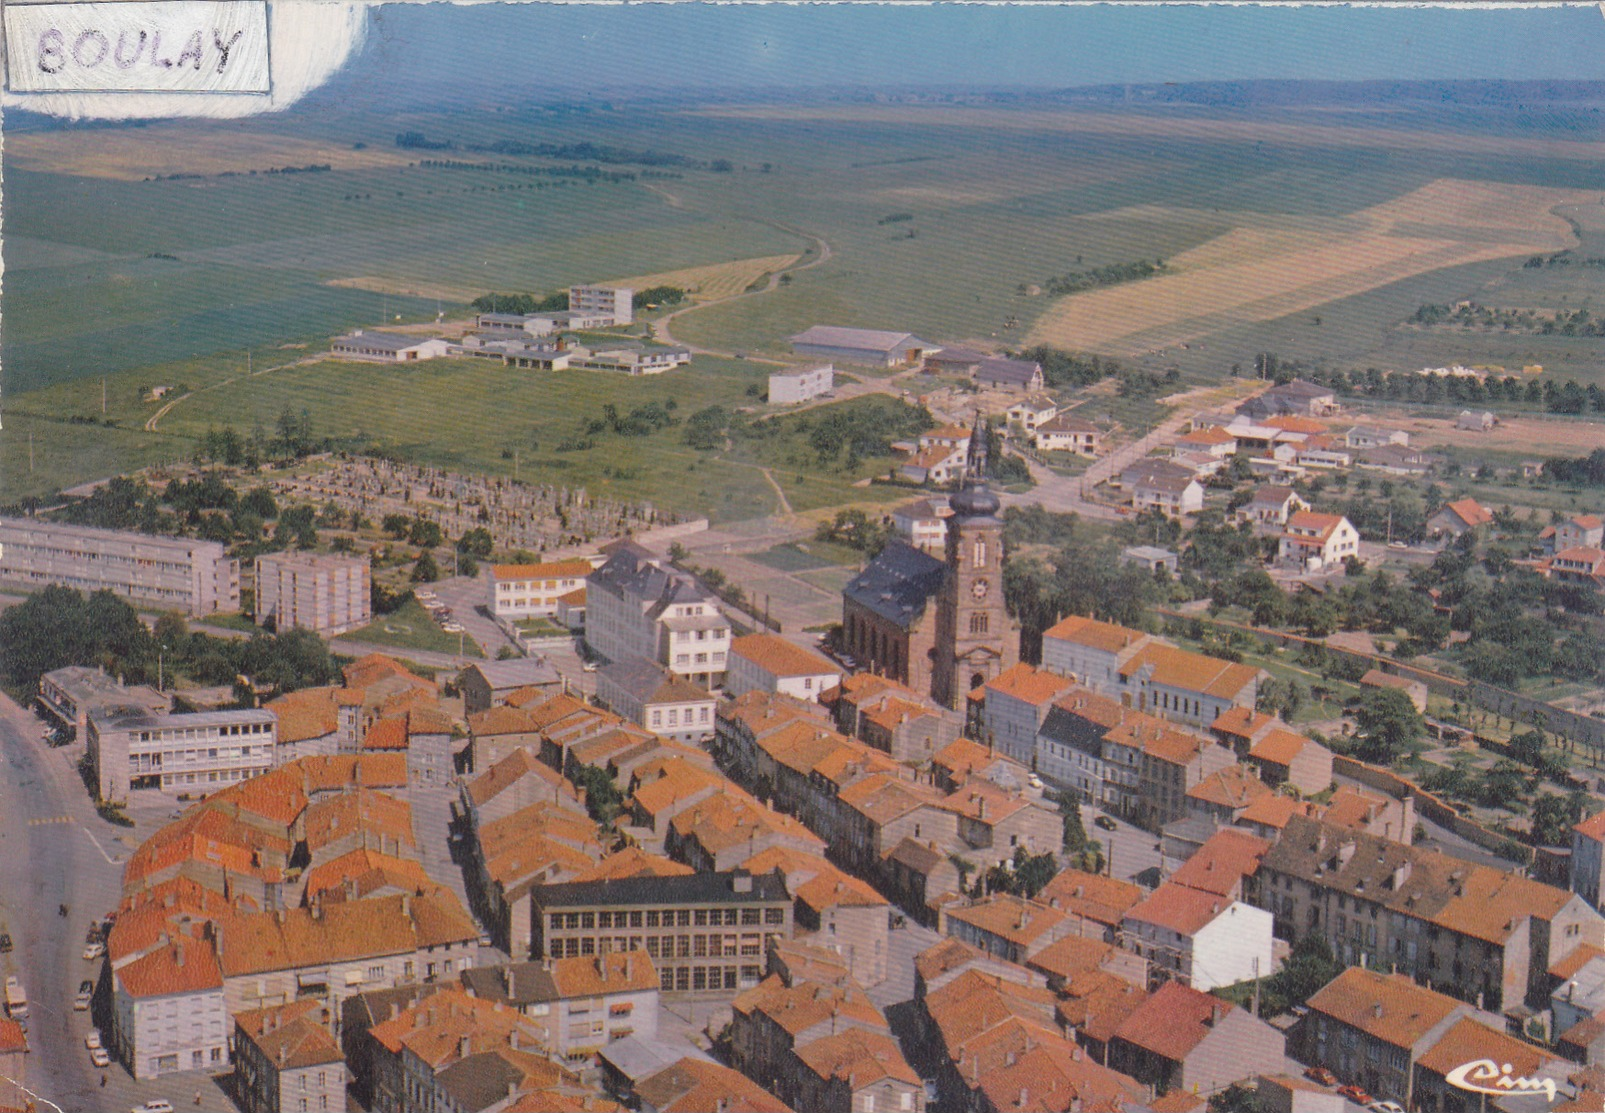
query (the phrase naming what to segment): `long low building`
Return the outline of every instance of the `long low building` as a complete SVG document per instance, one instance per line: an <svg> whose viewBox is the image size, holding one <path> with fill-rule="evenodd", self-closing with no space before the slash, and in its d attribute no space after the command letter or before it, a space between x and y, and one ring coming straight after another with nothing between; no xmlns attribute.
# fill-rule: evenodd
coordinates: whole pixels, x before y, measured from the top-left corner
<svg viewBox="0 0 1605 1113"><path fill-rule="evenodd" d="M269 771L276 762L277 717L271 710L256 709L179 714L128 713L89 718L86 749L101 800L110 802L126 801L132 793L205 794Z"/></svg>
<svg viewBox="0 0 1605 1113"><path fill-rule="evenodd" d="M221 543L184 538L166 538L133 532L55 523L36 519L0 518L0 580L32 589L55 585L86 591L108 590L137 606L183 611L195 617L240 609L240 572L238 562L228 558Z"/></svg>

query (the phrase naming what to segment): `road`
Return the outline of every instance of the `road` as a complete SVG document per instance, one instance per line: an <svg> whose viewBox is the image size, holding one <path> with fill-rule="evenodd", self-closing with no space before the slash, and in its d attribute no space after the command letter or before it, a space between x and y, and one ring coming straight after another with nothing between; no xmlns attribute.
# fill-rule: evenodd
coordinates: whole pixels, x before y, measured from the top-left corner
<svg viewBox="0 0 1605 1113"><path fill-rule="evenodd" d="M15 950L0 958L5 973L19 976L30 997L28 1084L39 1096L67 1110L127 1108L158 1096L189 1106L197 1089L202 1090L206 1109L232 1108L206 1074L185 1074L150 1083L135 1082L119 1065L106 1069L107 1087L99 1087L101 1072L90 1065L82 1040L92 1024L91 1013L74 1013L70 1004L81 980L98 980L101 965L81 959L87 926L117 905L130 832L98 817L75 767L82 744L52 750L43 743L40 719L0 693L0 749L7 769L0 787L0 929L11 934ZM62 904L70 911L65 919L57 913Z"/></svg>

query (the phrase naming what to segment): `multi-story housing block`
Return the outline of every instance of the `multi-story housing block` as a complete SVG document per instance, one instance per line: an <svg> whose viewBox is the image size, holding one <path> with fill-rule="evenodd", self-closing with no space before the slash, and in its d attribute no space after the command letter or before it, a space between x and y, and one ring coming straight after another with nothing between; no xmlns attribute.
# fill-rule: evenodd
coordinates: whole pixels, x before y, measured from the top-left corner
<svg viewBox="0 0 1605 1113"><path fill-rule="evenodd" d="M633 300L635 292L632 288L591 285L576 285L569 288L569 313L582 316L607 318L610 325L627 325L633 321Z"/></svg>
<svg viewBox="0 0 1605 1113"><path fill-rule="evenodd" d="M768 939L789 937L792 931L792 901L779 874L756 875L740 869L729 873L708 873L679 876L648 876L538 886L533 890L534 951L543 957L572 957L644 949L657 967L662 993L734 993L759 983Z"/></svg>
<svg viewBox="0 0 1605 1113"><path fill-rule="evenodd" d="M219 1070L229 1062L228 1030L223 976L212 948L204 941L177 933L160 935L151 946L130 961L113 965L111 977L114 1024L111 1045L136 1079L145 1080L167 1074L195 1070Z"/></svg>
<svg viewBox="0 0 1605 1113"><path fill-rule="evenodd" d="M1275 915L1276 934L1288 939L1316 932L1326 939L1341 962L1393 968L1426 984L1492 1009L1515 1009L1524 1002L1542 1004L1548 993L1547 969L1583 944L1605 948L1605 919L1579 895L1500 870L1294 815L1260 865L1252 900Z"/></svg>
<svg viewBox="0 0 1605 1113"><path fill-rule="evenodd" d="M279 552L258 556L255 568L255 619L260 626L271 622L278 632L300 627L329 638L367 625L372 620L370 563L366 557L298 552Z"/></svg>
<svg viewBox="0 0 1605 1113"><path fill-rule="evenodd" d="M659 977L648 955L640 950L472 968L461 974L462 985L477 998L513 1007L543 1029L542 1044L552 1052L576 1064L588 1060L611 1041L637 1036L649 1041L657 1038L660 986Z"/></svg>
<svg viewBox="0 0 1605 1113"><path fill-rule="evenodd" d="M187 539L172 539L131 532L47 522L43 520L0 517L0 580L32 588L57 585L89 592L107 589L138 607L181 611L197 617L240 609L240 572L238 562L227 557L221 543Z"/></svg>
<svg viewBox="0 0 1605 1113"><path fill-rule="evenodd" d="M822 694L838 685L843 675L843 669L813 650L803 648L775 634L754 634L736 639L731 643L726 693L733 697L754 689L779 693L803 700L817 700Z"/></svg>
<svg viewBox="0 0 1605 1113"><path fill-rule="evenodd" d="M346 1109L347 1070L339 1044L331 1033L331 1017L325 1006L314 1000L299 1000L280 1007L247 1011L235 1016L233 1038L236 1092L244 1113L322 1113Z"/></svg>
<svg viewBox="0 0 1605 1113"><path fill-rule="evenodd" d="M665 570L656 556L634 542L626 541L610 546L608 562L591 573L587 581L586 640L593 650L611 662L640 657L663 665L673 673L710 689L724 683L732 631L714 596L685 575Z"/></svg>
<svg viewBox="0 0 1605 1113"><path fill-rule="evenodd" d="M203 794L264 774L277 763L275 714L265 709L153 715L139 712L90 717L87 735L87 754L101 801L126 801L133 792L158 792L166 794Z"/></svg>

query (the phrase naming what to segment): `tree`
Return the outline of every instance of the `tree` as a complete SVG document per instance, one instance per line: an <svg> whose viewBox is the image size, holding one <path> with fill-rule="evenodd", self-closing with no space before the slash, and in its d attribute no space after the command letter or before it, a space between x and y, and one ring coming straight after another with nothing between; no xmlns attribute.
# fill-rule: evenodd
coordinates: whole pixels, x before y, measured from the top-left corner
<svg viewBox="0 0 1605 1113"><path fill-rule="evenodd" d="M381 529L396 540L404 540L408 535L412 522L406 515L398 513L392 513L384 516L381 521Z"/></svg>
<svg viewBox="0 0 1605 1113"><path fill-rule="evenodd" d="M1531 816L1533 841L1539 846L1571 845L1571 827L1584 817L1588 796L1584 793L1574 793L1569 798L1550 793L1541 793L1534 799Z"/></svg>
<svg viewBox="0 0 1605 1113"><path fill-rule="evenodd" d="M611 824L622 808L622 797L612 778L602 769L596 766L583 765L576 768L571 778L575 785L584 793L587 810L593 820L602 825Z"/></svg>
<svg viewBox="0 0 1605 1113"><path fill-rule="evenodd" d="M1260 1107L1255 1089L1241 1082L1235 1082L1209 1097L1207 1103L1209 1113L1257 1113Z"/></svg>
<svg viewBox="0 0 1605 1113"><path fill-rule="evenodd" d="M1355 714L1363 754L1367 760L1389 763L1420 737L1423 729L1422 719L1407 693L1394 687L1368 690Z"/></svg>
<svg viewBox="0 0 1605 1113"><path fill-rule="evenodd" d="M427 548L439 547L445 539L439 524L420 515L411 520L406 538L411 544Z"/></svg>
<svg viewBox="0 0 1605 1113"><path fill-rule="evenodd" d="M493 549L494 541L493 537L489 530L483 527L476 527L465 532L459 539L457 543L458 552L482 558L490 556Z"/></svg>
<svg viewBox="0 0 1605 1113"><path fill-rule="evenodd" d="M410 576L411 583L430 583L438 580L440 573L434 557L428 550L421 551Z"/></svg>
<svg viewBox="0 0 1605 1113"><path fill-rule="evenodd" d="M1049 851L1035 856L1021 848L1016 850L1014 860L1015 891L1028 898L1035 897L1058 873L1057 857Z"/></svg>
<svg viewBox="0 0 1605 1113"><path fill-rule="evenodd" d="M1282 968L1266 982L1267 997L1273 996L1287 1003L1303 1003L1342 972L1343 967L1336 959L1325 937L1311 933L1297 941Z"/></svg>

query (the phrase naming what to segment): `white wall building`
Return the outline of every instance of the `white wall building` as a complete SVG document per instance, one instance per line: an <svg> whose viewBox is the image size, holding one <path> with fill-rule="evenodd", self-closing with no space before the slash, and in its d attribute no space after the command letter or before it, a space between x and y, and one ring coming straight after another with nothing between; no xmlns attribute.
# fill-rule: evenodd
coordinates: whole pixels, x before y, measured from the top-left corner
<svg viewBox="0 0 1605 1113"><path fill-rule="evenodd" d="M807 701L816 701L820 693L839 685L843 669L816 652L794 644L775 634L755 634L735 639L731 644L725 690L727 695L734 697L755 689L771 693L777 692Z"/></svg>
<svg viewBox="0 0 1605 1113"><path fill-rule="evenodd" d="M640 657L664 665L668 670L710 689L723 683L731 640L730 622L721 612L716 598L688 576L662 568L661 559L633 541L612 545L609 560L587 578L586 640L593 650L611 662Z"/></svg>
<svg viewBox="0 0 1605 1113"><path fill-rule="evenodd" d="M221 543L186 539L172 539L131 532L58 524L35 519L0 518L0 580L35 589L54 584L89 592L107 589L138 607L170 609L197 616L240 609L239 562L228 558Z"/></svg>
<svg viewBox="0 0 1605 1113"><path fill-rule="evenodd" d="M591 564L583 559L532 564L500 564L492 566L489 579L489 601L493 617L517 618L555 615L561 597L583 588L592 570Z"/></svg>
<svg viewBox="0 0 1605 1113"><path fill-rule="evenodd" d="M635 291L631 288L581 285L571 287L569 291L569 313L581 315L608 318L611 325L625 325L633 322L633 300Z"/></svg>
<svg viewBox="0 0 1605 1113"><path fill-rule="evenodd" d="M185 1071L216 1071L230 1063L228 1038L231 1031L221 972L211 946L199 940L181 938L143 954L112 971L114 1024L111 1047L139 1081Z"/></svg>
<svg viewBox="0 0 1605 1113"><path fill-rule="evenodd" d="M255 619L260 626L271 620L278 631L299 628L310 630L328 638L368 625L372 619L370 561L365 557L299 552L266 553L256 559Z"/></svg>
<svg viewBox="0 0 1605 1113"><path fill-rule="evenodd" d="M1261 977L1273 967L1273 915L1265 910L1171 882L1167 883L1126 913L1121 925L1122 946L1148 959L1154 970L1165 971L1196 990L1204 991Z"/></svg>
<svg viewBox="0 0 1605 1113"><path fill-rule="evenodd" d="M266 772L277 762L276 716L266 708L181 714L152 714L141 712L89 718L86 752L95 776L101 801L126 801L131 793L205 794Z"/></svg>
<svg viewBox="0 0 1605 1113"><path fill-rule="evenodd" d="M804 402L827 393L834 388L834 368L830 363L812 368L773 373L768 378L768 401L773 404L790 404Z"/></svg>
<svg viewBox="0 0 1605 1113"><path fill-rule="evenodd" d="M419 361L443 357L449 354L451 343L444 339L392 333L357 330L351 334L337 338L331 345L331 354L337 358L396 363Z"/></svg>

